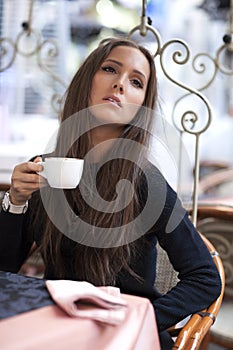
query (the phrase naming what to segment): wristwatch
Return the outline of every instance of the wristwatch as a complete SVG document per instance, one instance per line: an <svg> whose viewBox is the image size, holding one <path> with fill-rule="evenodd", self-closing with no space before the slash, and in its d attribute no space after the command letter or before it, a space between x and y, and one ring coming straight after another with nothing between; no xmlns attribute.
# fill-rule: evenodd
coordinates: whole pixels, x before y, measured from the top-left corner
<svg viewBox="0 0 233 350"><path fill-rule="evenodd" d="M26 212L28 208L28 201L22 205L16 205L12 204L10 200L10 196L9 191L7 191L4 196L2 202L2 207L3 211L15 214L22 214L26 213Z"/></svg>

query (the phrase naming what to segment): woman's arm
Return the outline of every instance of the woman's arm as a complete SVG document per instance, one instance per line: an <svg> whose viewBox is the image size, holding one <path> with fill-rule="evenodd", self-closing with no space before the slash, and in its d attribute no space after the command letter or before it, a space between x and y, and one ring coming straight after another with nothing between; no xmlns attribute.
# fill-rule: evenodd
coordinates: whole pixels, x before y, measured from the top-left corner
<svg viewBox="0 0 233 350"><path fill-rule="evenodd" d="M33 239L32 238L27 230L28 222L28 214L13 214L2 210L0 213L0 270L8 271L13 272L18 272L18 271L25 260L28 254L33 243Z"/></svg>
<svg viewBox="0 0 233 350"><path fill-rule="evenodd" d="M144 192L144 200L146 195L155 199L151 202L157 203L160 210L160 202L164 203L162 212L157 221L150 230L150 237L157 237L159 243L166 252L173 267L178 273L179 282L173 289L166 294L158 297L157 292L151 299L156 315L159 331L162 331L175 324L196 311L200 311L210 305L219 295L221 291L221 282L219 274L212 258L207 248L200 235L190 220L188 214L184 208L176 193L167 183L160 173L153 167L147 175L151 182L152 177L152 185L150 191ZM153 211L156 211L156 203L153 207ZM165 271L164 278L167 278Z"/></svg>
<svg viewBox="0 0 233 350"><path fill-rule="evenodd" d="M219 274L212 258L207 248L200 235L190 220L188 214L184 208L175 191L169 185L158 171L152 170L154 187L148 195L152 195L154 200L165 199L162 213L150 232L157 236L158 241L161 246L167 253L170 261L173 267L178 273L179 282L173 289L164 295L152 301L156 314L158 326L160 331L164 330L178 322L193 313L202 310L211 304L219 295L221 291L221 282ZM166 194L161 193L161 189L166 190ZM164 187L160 184L165 182ZM166 271L164 277L166 279Z"/></svg>
<svg viewBox="0 0 233 350"><path fill-rule="evenodd" d="M178 226L172 231L168 233L165 231L159 234L159 242L162 247L167 253L171 263L176 271L178 271L178 277L180 280L174 288L166 294L152 301L156 314L159 330L164 330L180 321L189 315L205 308L211 304L219 295L221 291L221 283L218 271L207 248L199 234L193 226L186 214Z"/></svg>
<svg viewBox="0 0 233 350"><path fill-rule="evenodd" d="M16 214L2 209L0 213L0 269L13 272L17 272L26 258L33 243L33 234L29 228L30 218L30 204L28 211L24 214ZM42 186L48 185L42 177L39 184L39 180L40 176L36 172L41 170L41 165L36 163L42 159L38 157L32 162L26 162L18 165L14 168L11 179L11 186L9 191L10 195L10 200L13 205L24 205L26 201L30 199L32 194Z"/></svg>

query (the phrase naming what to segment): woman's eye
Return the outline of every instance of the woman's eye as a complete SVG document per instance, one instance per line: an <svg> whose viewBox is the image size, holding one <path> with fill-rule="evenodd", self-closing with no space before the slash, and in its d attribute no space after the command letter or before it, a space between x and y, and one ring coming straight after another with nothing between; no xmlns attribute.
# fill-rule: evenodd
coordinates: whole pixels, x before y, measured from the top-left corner
<svg viewBox="0 0 233 350"><path fill-rule="evenodd" d="M101 69L106 72L114 73L115 71L115 69L111 66L102 66Z"/></svg>
<svg viewBox="0 0 233 350"><path fill-rule="evenodd" d="M137 88L141 88L142 90L143 86L143 85L140 80L136 79L134 79L132 80L133 86L134 84Z"/></svg>

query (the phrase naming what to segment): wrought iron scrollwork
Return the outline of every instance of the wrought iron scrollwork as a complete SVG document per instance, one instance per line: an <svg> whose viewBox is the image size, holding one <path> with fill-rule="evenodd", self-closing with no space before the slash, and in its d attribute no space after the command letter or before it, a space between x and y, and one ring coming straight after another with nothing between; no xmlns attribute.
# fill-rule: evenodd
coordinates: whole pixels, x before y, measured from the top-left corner
<svg viewBox="0 0 233 350"><path fill-rule="evenodd" d="M162 43L160 35L156 29L150 24L148 24L148 19L146 15L146 0L142 0L142 8L141 23L129 32L128 37L131 38L135 32L139 31L140 35L145 37L150 32L154 34L154 42L156 43L157 47L154 57L159 57L161 69L166 77L174 84L185 90L185 94L179 98L175 102L172 114L172 118L175 126L180 132L182 138L182 133L186 132L195 136L196 137L195 148L194 181L193 197L192 206L193 204L192 213L192 221L196 226L197 214L198 187L199 177L199 136L206 131L210 124L212 119L212 112L210 104L207 98L201 93L200 89L196 89L187 85L176 79L170 74L167 68L165 59L167 51L175 44L180 46L183 50L177 50L173 51L171 58L173 62L178 65L185 65L191 58L189 45L185 41L178 39L170 40L163 44ZM175 119L174 115L177 107L180 102L190 95L198 97L199 102L203 103L206 109L207 113L206 121L202 127L198 129L196 127L198 121L200 117L197 112L191 110L187 110L183 112L179 119L179 124ZM179 178L178 180L178 190L179 188ZM179 161L180 167L182 162ZM179 173L181 173L181 169L179 169Z"/></svg>
<svg viewBox="0 0 233 350"><path fill-rule="evenodd" d="M15 42L10 38L4 37L0 39L0 72L2 72L9 68L13 65L18 54L25 57L30 57L35 56L39 67L42 71L46 72L52 79L66 89L67 84L60 76L56 74L52 68L55 58L59 56L59 49L58 42L52 38L50 39L43 40L40 34L32 28L32 24L33 0L30 0L29 12L29 16L28 21L22 23L22 29L17 36ZM57 92L51 98L51 103L53 108L57 113L60 109L59 102L61 99L61 95L59 98ZM56 101L56 104L53 102Z"/></svg>

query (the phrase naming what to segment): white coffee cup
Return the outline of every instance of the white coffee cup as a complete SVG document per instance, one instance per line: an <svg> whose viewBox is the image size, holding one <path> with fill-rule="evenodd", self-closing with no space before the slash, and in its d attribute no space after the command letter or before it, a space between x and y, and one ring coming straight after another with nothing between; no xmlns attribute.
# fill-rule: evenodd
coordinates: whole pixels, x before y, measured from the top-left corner
<svg viewBox="0 0 233 350"><path fill-rule="evenodd" d="M42 171L37 173L47 179L49 186L55 188L71 189L77 187L80 181L82 174L83 170L84 160L82 159L71 158L55 157L47 157L43 162L39 162L43 167Z"/></svg>

